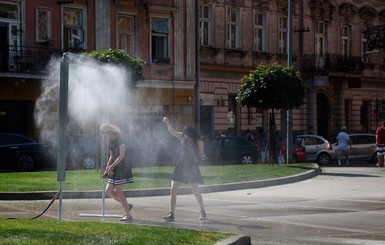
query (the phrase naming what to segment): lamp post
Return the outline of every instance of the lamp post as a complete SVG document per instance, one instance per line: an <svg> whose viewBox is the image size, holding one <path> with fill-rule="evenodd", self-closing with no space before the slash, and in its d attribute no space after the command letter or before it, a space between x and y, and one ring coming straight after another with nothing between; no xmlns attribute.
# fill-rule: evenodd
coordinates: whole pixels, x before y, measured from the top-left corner
<svg viewBox="0 0 385 245"><path fill-rule="evenodd" d="M195 95L195 103L196 123L196 127L199 133L200 131L200 30L199 26L200 10L200 0L195 0L195 52L195 70L196 74Z"/></svg>
<svg viewBox="0 0 385 245"><path fill-rule="evenodd" d="M293 11L292 0L288 0L288 37L287 46L288 44L287 53L287 66L290 68L292 65L293 40ZM290 163L292 159L292 126L291 127L292 121L292 109L288 109L287 112L287 131L286 129L287 134L286 161L286 163Z"/></svg>
<svg viewBox="0 0 385 245"><path fill-rule="evenodd" d="M60 222L62 218L62 184L65 180L66 162L66 138L67 132L68 106L68 91L69 69L69 64L67 60L67 56L65 52L60 63L60 82L59 105L59 123L58 140L58 144L57 161L58 159L57 168L57 180L59 183L59 208L58 212L59 220Z"/></svg>

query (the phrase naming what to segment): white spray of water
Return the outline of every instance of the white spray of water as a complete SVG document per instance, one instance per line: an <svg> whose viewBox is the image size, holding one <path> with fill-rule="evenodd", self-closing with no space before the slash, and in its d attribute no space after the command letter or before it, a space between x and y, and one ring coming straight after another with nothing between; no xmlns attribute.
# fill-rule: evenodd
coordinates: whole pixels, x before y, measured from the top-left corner
<svg viewBox="0 0 385 245"><path fill-rule="evenodd" d="M98 137L98 130L100 125L104 122L120 123L123 119L119 116L126 114L122 112L129 106L132 94L128 87L130 76L126 69L115 65L100 63L96 61L85 58L81 56L69 55L68 108L68 147L71 151L86 152L90 152L95 151L96 146L95 141ZM49 67L50 74L48 79L43 82L41 97L36 101L35 110L35 122L40 131L42 139L50 140L53 145L57 144L59 100L60 74L60 59L55 59L50 62ZM70 145L75 143L79 145ZM75 152L74 155L80 155Z"/></svg>
<svg viewBox="0 0 385 245"><path fill-rule="evenodd" d="M109 64L100 63L80 56L71 55L69 63L68 126L68 147L75 155L84 154L84 152L94 152L97 147L94 139L99 137L99 126L105 122L109 122L117 124L122 130L124 139L132 139L133 133L127 130L134 128L141 128L142 132L138 135L143 138L135 137L136 142L141 141L141 145L135 146L148 149L140 153L140 163L135 163L135 165L145 165L155 161L163 154L168 146L160 144L167 143L163 140L167 134L160 119L158 124L144 120L140 121L138 126L128 113L132 110L128 109L133 104L134 94L128 87L131 77L127 70L121 67ZM52 138L57 139L50 143L57 144L59 99L60 63L60 59L51 60L49 67L50 74L48 79L44 81L42 88L42 93L35 106L35 121L41 132L41 138L46 139ZM151 128L142 129L148 125L152 125L155 128ZM140 104L137 97L134 104ZM78 161L80 159L72 159Z"/></svg>
<svg viewBox="0 0 385 245"><path fill-rule="evenodd" d="M89 127L100 124L102 121L117 120L113 117L120 114L129 103L131 94L128 84L130 76L124 68L109 64L104 64L78 56L71 55L70 63L69 76L68 110L69 120L69 125L74 124L83 129ZM60 60L52 60L49 67L50 75L48 79L44 81L42 94L36 103L35 118L37 125L42 132L42 136L47 136L52 133L56 134L58 119L59 84L60 78ZM47 120L52 122L47 124Z"/></svg>

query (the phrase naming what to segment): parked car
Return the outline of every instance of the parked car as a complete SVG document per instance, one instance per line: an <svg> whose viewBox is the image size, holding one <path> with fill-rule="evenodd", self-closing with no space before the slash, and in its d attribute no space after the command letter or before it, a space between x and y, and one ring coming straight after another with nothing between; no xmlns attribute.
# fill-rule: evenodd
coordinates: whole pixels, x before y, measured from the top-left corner
<svg viewBox="0 0 385 245"><path fill-rule="evenodd" d="M231 163L236 164L240 163L245 164L249 164L256 163L257 157L257 144L249 141L241 137L233 137L228 136L224 137L220 137L207 139L205 141L205 154L208 159L204 161L209 164L226 163Z"/></svg>
<svg viewBox="0 0 385 245"><path fill-rule="evenodd" d="M46 167L48 163L50 155L50 145L40 142L35 139L24 135L9 133L0 133L0 169L10 169L20 171L30 171L35 170L42 167Z"/></svg>
<svg viewBox="0 0 385 245"><path fill-rule="evenodd" d="M302 150L305 154L305 160L308 161L314 161L314 162L319 160L319 155L317 154L321 151L328 151L332 150L332 147L328 140L321 136L315 135L296 135L294 139L294 145L299 146L304 150Z"/></svg>
<svg viewBox="0 0 385 245"><path fill-rule="evenodd" d="M127 148L126 153L129 157L129 160L133 167L158 166L169 166L175 164L176 158L178 155L179 150L181 146L180 140L170 135L161 136L161 140L146 139L142 139L131 137L125 140Z"/></svg>
<svg viewBox="0 0 385 245"><path fill-rule="evenodd" d="M352 160L363 160L374 163L376 160L377 149L376 144L376 138L375 134L358 133L356 134L350 134L349 137L352 142L352 148L347 151L349 159ZM338 146L334 143L331 150L323 150L317 153L317 162L320 164L332 164L336 160L336 156L335 152Z"/></svg>
<svg viewBox="0 0 385 245"><path fill-rule="evenodd" d="M304 149L301 145L297 145L294 143L293 142L292 149L292 160L295 162L303 162L307 159L305 159L305 154ZM279 152L280 155L283 155L283 159L281 159L281 161L286 162L287 146L287 139L285 139L281 141ZM295 139L294 140L295 142Z"/></svg>

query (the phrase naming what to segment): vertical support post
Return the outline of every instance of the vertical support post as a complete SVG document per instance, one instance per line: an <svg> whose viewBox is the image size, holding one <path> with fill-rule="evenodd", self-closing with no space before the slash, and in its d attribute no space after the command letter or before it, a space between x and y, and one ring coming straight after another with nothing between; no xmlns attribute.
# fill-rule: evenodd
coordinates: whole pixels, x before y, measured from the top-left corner
<svg viewBox="0 0 385 245"><path fill-rule="evenodd" d="M292 65L293 42L293 7L292 0L288 0L288 35L287 62L287 66L290 68ZM287 132L286 163L290 163L292 159L292 143L293 145L292 138L292 109L288 109L287 112L287 128L286 132Z"/></svg>
<svg viewBox="0 0 385 245"><path fill-rule="evenodd" d="M196 127L199 133L200 131L200 27L199 29L200 21L200 0L195 0L195 45L196 49L195 64L196 79L195 90L195 105L196 111L195 109L196 115Z"/></svg>
<svg viewBox="0 0 385 245"><path fill-rule="evenodd" d="M59 183L59 221L63 217L61 216L62 212L62 184L65 180L66 162L66 135L68 115L68 91L69 69L69 65L66 59L66 55L64 52L62 60L60 63L60 82L59 105L59 122L58 141L57 164L57 180Z"/></svg>

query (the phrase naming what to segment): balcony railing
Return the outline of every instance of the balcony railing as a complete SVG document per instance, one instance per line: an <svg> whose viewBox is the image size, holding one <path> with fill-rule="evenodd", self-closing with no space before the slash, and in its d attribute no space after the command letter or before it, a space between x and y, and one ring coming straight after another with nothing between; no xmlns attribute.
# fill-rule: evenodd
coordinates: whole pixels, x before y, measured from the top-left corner
<svg viewBox="0 0 385 245"><path fill-rule="evenodd" d="M364 70L364 63L361 56L347 56L336 54L322 54L324 55L316 54L305 54L300 58L301 62L301 70L309 72L323 72L321 71L328 72L333 71L340 72L359 73Z"/></svg>
<svg viewBox="0 0 385 245"><path fill-rule="evenodd" d="M2 49L0 52L0 72L12 72L35 73L42 73L47 72L47 65L52 57L61 57L64 51L60 49L57 49L46 47L16 46L9 46L8 49Z"/></svg>

